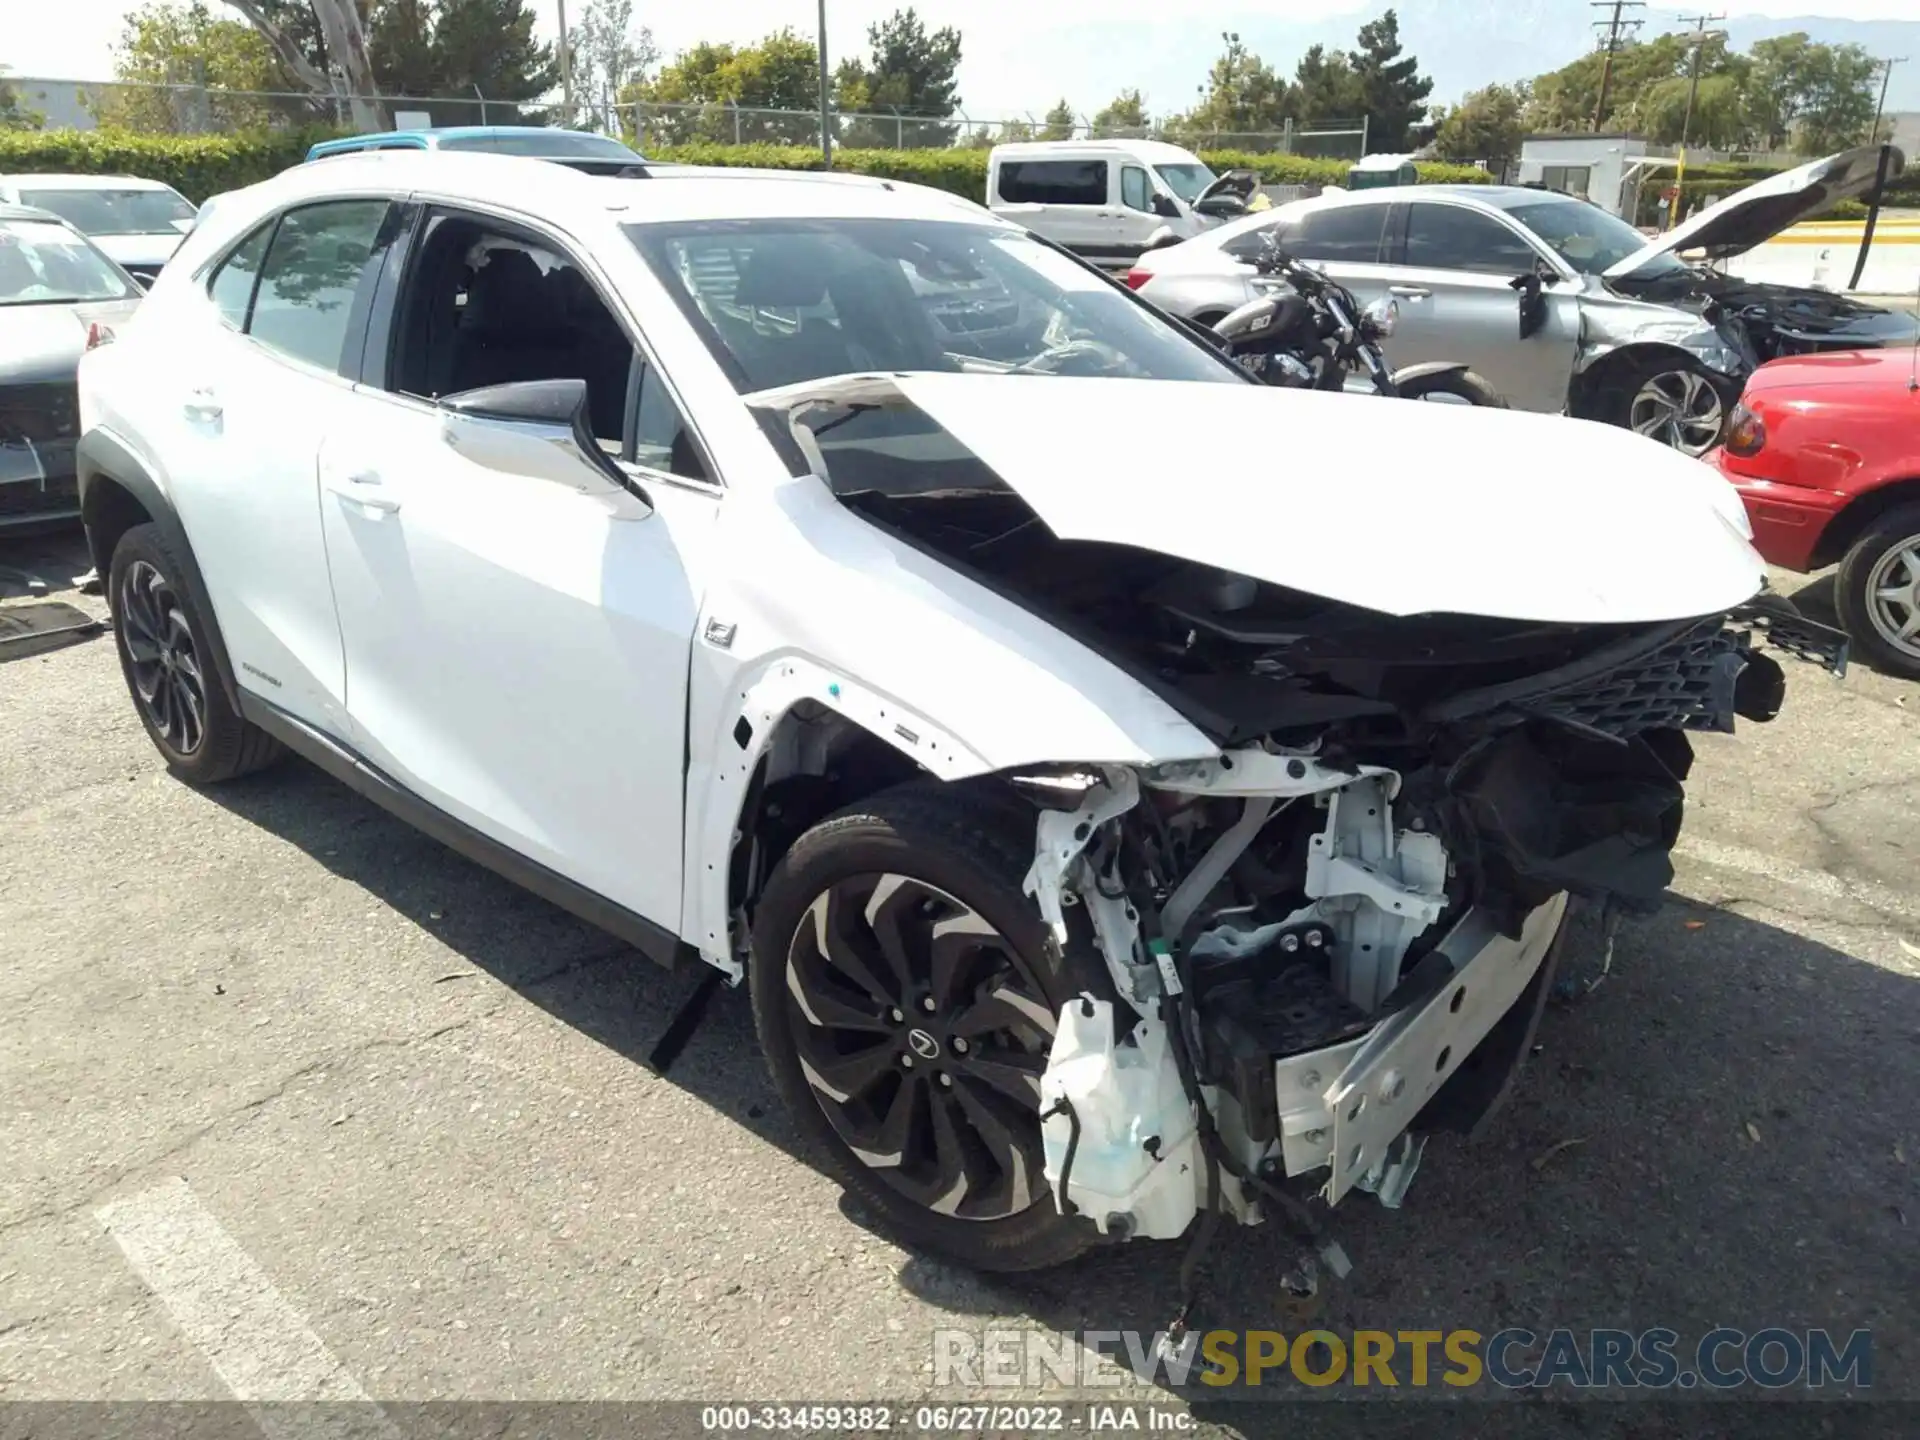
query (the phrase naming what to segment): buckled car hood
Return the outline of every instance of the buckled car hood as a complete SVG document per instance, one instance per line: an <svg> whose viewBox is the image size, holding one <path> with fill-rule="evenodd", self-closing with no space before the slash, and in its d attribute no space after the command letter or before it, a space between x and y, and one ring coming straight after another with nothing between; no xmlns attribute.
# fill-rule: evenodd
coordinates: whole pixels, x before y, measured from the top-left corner
<svg viewBox="0 0 1920 1440"><path fill-rule="evenodd" d="M1713 469L1630 432L1555 416L1385 400L1229 383L931 373L837 378L749 396L754 406L795 412L815 401L858 406L910 402L979 459L1061 540L1105 543L1156 552L1392 616L1445 613L1553 623L1633 623L1706 616L1738 607L1761 589L1764 574L1737 494Z"/></svg>
<svg viewBox="0 0 1920 1440"><path fill-rule="evenodd" d="M1654 259L1667 254L1701 250L1712 260L1744 254L1794 225L1825 212L1842 201L1857 198L1874 188L1882 147L1872 146L1846 151L1763 180L1706 209L1604 272L1608 280L1627 278ZM1889 183L1904 172L1905 158L1901 150L1892 150L1887 176Z"/></svg>

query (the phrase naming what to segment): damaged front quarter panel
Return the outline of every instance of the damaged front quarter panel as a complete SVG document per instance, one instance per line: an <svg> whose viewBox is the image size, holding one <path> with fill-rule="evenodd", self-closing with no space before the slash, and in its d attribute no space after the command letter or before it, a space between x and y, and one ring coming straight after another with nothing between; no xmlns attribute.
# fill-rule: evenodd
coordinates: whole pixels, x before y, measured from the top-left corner
<svg viewBox="0 0 1920 1440"><path fill-rule="evenodd" d="M1739 323L1722 316L1715 301L1701 297L1692 303L1650 304L1617 294L1594 281L1581 303L1581 339L1575 366L1575 375L1584 375L1610 356L1633 347L1660 346L1683 351L1736 387L1743 386L1761 360Z"/></svg>

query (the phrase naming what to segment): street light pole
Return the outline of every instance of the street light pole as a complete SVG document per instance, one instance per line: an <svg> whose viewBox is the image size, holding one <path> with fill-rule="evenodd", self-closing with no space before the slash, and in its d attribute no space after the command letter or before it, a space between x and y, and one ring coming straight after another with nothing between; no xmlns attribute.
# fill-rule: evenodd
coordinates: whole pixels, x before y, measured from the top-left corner
<svg viewBox="0 0 1920 1440"><path fill-rule="evenodd" d="M559 58L563 96L563 104L567 125L574 125L573 96L570 47L568 37L565 0L557 0L558 11Z"/></svg>
<svg viewBox="0 0 1920 1440"><path fill-rule="evenodd" d="M1690 86L1680 146L1683 153L1690 139L1691 122L1694 116L1699 84L1701 51L1709 38L1715 38L1719 32L1708 32L1706 27L1709 23L1728 18L1724 15L1704 15L1686 18L1696 22L1697 32L1691 42L1691 61Z"/></svg>
<svg viewBox="0 0 1920 1440"><path fill-rule="evenodd" d="M1873 125L1868 138L1870 144L1880 144L1879 131L1880 122L1883 117L1893 68L1900 63L1906 63L1908 57L1886 58L1883 62L1884 68L1883 83L1876 109Z"/></svg>
<svg viewBox="0 0 1920 1440"><path fill-rule="evenodd" d="M818 0L818 15L819 104L822 154L825 168L832 169L832 135L831 128L826 18L826 0Z"/></svg>

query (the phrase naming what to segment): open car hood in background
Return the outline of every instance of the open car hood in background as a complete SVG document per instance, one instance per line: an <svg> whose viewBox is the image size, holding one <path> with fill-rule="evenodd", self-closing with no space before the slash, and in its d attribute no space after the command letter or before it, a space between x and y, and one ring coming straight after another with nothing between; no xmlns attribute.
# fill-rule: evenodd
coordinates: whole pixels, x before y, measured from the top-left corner
<svg viewBox="0 0 1920 1440"><path fill-rule="evenodd" d="M1734 194L1703 211L1604 272L1608 280L1627 278L1651 261L1666 254L1700 250L1710 259L1722 259L1746 253L1799 222L1818 216L1842 201L1859 198L1874 188L1882 147L1872 146L1850 150L1771 177ZM1887 175L1889 184L1902 174L1906 165L1903 152L1893 149Z"/></svg>
<svg viewBox="0 0 1920 1440"><path fill-rule="evenodd" d="M1227 383L926 373L828 378L747 397L749 404L792 411L812 400L849 404L910 403L974 454L1060 538L1150 550L1390 615L1459 614L1550 623L1642 623L1713 615L1743 604L1762 588L1763 574L1736 491L1711 468L1628 431L1563 417ZM1222 450L1223 435L1250 441Z"/></svg>

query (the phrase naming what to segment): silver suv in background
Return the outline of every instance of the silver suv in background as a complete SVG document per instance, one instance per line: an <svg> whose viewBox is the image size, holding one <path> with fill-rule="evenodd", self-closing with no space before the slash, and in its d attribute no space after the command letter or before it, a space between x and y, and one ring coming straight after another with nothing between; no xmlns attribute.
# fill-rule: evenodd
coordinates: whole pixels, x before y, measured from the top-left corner
<svg viewBox="0 0 1920 1440"><path fill-rule="evenodd" d="M1632 428L1693 456L1715 448L1748 377L1759 364L1784 355L1914 343L1915 321L1828 292L1740 281L1678 255L1699 250L1710 263L1744 253L1792 225L1872 187L1880 154L1878 147L1845 153L1763 181L1654 240L1587 201L1534 188L1426 186L1332 193L1247 217L1191 241L1144 255L1127 278L1133 289L1172 314L1209 325L1261 291L1251 262L1269 242L1324 268L1363 303L1397 300L1400 320L1387 354L1395 368L1440 360L1467 364L1491 382L1515 408L1566 413ZM1905 160L1895 151L1890 174L1900 174Z"/></svg>

